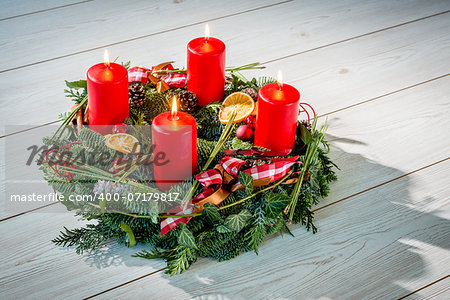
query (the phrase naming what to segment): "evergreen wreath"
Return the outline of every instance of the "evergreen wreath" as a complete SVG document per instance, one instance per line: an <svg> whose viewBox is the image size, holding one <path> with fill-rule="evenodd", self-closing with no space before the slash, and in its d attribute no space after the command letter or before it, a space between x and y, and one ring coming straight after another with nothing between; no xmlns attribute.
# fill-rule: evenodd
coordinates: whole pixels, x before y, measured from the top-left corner
<svg viewBox="0 0 450 300"><path fill-rule="evenodd" d="M181 273L200 257L212 257L220 261L228 260L244 252L253 251L258 255L258 249L266 237L278 232L291 234L288 226L291 222L305 225L307 229L316 232L311 208L329 194L329 183L337 179L332 167L336 167L327 155L329 148L324 138L326 126L317 128L317 117L310 122L299 122L294 150L288 157L299 155L303 164L295 164L286 176L266 186L253 187L252 179L241 172L239 179L246 189L233 192L218 206L207 203L201 213L191 214L192 218L187 224L182 223L161 238L160 233L160 221L166 217L164 205L154 202L124 201L118 205L101 200L89 203L69 201L69 195L89 195L95 193L112 192L124 195L137 192L161 193L154 184L144 181L152 172L152 166L140 164L135 160L124 170L119 159L132 159L105 146L105 137L86 127L76 129L70 124L77 114L85 112L87 101L86 81L66 82L65 94L75 102L75 109L70 113L59 115L63 123L53 137L44 137L44 143L51 148L39 158L40 168L50 186L63 197L62 203L84 220L96 221L81 228L73 229L65 228L53 241L56 245L75 248L77 253L94 251L112 239L131 247L138 243L148 244L149 248L134 255L148 259L164 259L167 263L166 272L172 275ZM217 118L222 103L212 103L191 113L198 123L198 169L211 168L225 156L224 150L250 149L255 146L250 142L244 142L234 137L235 125L223 125ZM125 123L132 125L150 124L156 115L169 110L169 100L175 94L186 91L185 87L158 92L154 84L150 82L140 87L132 87L141 94L132 99L139 105L130 105L130 116ZM238 71L256 67L257 63L231 69L226 81L225 97L233 92L250 91L253 98L261 86L276 81L266 77L248 80ZM170 192L178 192L182 195L198 195L203 189L192 190L191 185L196 186L195 177L173 187ZM256 158L250 155L239 155L250 165L259 164ZM52 156L65 157L64 163L52 163ZM77 167L77 161L81 157L86 164L81 169ZM133 136L148 136L149 132L133 132ZM196 102L188 98L187 109L194 110L190 104ZM133 213L121 211L124 206ZM150 149L148 145L142 144L143 149Z"/></svg>

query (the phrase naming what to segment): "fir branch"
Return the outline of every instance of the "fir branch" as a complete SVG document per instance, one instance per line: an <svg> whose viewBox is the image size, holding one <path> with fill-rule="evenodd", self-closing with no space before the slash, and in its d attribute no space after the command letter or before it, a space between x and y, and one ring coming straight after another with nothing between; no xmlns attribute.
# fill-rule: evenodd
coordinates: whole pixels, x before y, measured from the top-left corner
<svg viewBox="0 0 450 300"><path fill-rule="evenodd" d="M247 70L263 69L266 67L261 65L259 62L254 62L256 63L252 63L239 66L227 67L225 68L225 72L237 72ZM188 70L184 69L175 69L171 70L159 70L152 73L159 75L176 74L186 74Z"/></svg>
<svg viewBox="0 0 450 300"><path fill-rule="evenodd" d="M69 247L76 246L76 250L77 254L81 254L85 251L94 250L100 248L105 242L116 234L108 228L100 224L98 225L88 224L86 228L79 228L71 230L65 227L64 228L65 231L61 231L59 236L51 241L59 246Z"/></svg>
<svg viewBox="0 0 450 300"><path fill-rule="evenodd" d="M321 144L324 138L324 135L327 129L327 119L325 123L318 132L315 130L317 122L317 116L313 119L312 129L313 135L313 139L307 146L305 157L304 165L302 166L300 178L297 182L292 193L291 197L291 201L285 213L290 212L289 219L293 219L295 208L297 204L305 174L309 169L315 154L318 148L319 144Z"/></svg>

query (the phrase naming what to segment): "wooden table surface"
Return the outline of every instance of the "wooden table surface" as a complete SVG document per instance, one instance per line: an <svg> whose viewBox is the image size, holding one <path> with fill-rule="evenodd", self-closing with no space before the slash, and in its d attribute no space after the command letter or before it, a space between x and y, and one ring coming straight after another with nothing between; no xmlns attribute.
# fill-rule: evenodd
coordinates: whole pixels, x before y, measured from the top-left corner
<svg viewBox="0 0 450 300"><path fill-rule="evenodd" d="M380 0L376 1L356 0L324 1L304 0L196 1L76 0L1 0L0 22L1 168L2 172L0 224L0 299L54 299L105 298L179 299L198 297L216 299L307 299L311 298L334 299L450 299L450 152L450 76L450 0ZM29 174L20 159L5 163L4 155L12 141L23 140L56 121L59 113L69 110L70 102L63 96L64 80L81 80L90 66L100 61L105 48L124 61L131 60L133 65L151 66L167 60L175 60L178 67L186 64L186 45L189 40L202 35L205 22L209 24L213 35L223 40L227 46L227 66L263 62L267 69L244 74L273 76L280 68L286 80L300 90L303 100L312 104L321 116L320 121L329 120L328 138L332 145L330 155L341 169L337 171L339 180L331 185L331 194L315 208L315 222L320 231L314 235L301 226L291 226L296 238L275 236L267 239L256 256L252 251L224 263L202 258L182 275L170 277L164 273L164 262L130 257L145 245L128 248L111 243L93 255L77 255L74 250L56 247L51 242L63 226L73 228L80 225L80 221L60 205L39 204L32 210L12 211L5 208L5 186L10 178L4 175L10 171L26 179ZM12 125L22 125L22 131Z"/></svg>

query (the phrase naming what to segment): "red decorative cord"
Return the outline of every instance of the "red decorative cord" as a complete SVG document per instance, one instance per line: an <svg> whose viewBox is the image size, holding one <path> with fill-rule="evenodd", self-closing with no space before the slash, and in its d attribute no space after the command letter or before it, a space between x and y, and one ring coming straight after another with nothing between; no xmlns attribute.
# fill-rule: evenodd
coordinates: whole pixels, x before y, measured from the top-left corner
<svg viewBox="0 0 450 300"><path fill-rule="evenodd" d="M310 114L306 108L305 107L305 106L311 110L313 114L313 117L317 116L316 115L314 108L309 104L307 103L299 103L299 105L301 109L299 112L299 117L301 114L301 113L305 112L307 116L308 123L311 124L311 119Z"/></svg>
<svg viewBox="0 0 450 300"><path fill-rule="evenodd" d="M58 150L64 149L68 149L70 151L72 146L76 144L82 144L79 142L72 142L68 146L64 146L54 147L44 151L45 155L45 160L40 163L41 164L47 163L52 170L53 170L55 175L56 174L60 176L68 178L69 180L73 180L74 174L67 171L67 167L72 168L76 166L70 163L76 162L70 158L66 158L66 161L62 161L62 157L64 156L64 153ZM56 159L55 160L49 156L54 155Z"/></svg>

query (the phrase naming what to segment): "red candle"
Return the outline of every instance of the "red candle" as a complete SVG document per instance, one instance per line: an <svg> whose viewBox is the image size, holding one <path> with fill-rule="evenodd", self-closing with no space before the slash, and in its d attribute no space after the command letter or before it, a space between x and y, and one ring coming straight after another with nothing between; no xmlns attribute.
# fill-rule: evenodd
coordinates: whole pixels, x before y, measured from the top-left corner
<svg viewBox="0 0 450 300"><path fill-rule="evenodd" d="M154 177L158 187L162 190L167 191L174 185L190 177L196 173L197 169L197 125L195 120L191 115L177 110L176 98L173 97L172 112L166 112L159 115L153 119L152 126L152 143L154 146Z"/></svg>
<svg viewBox="0 0 450 300"><path fill-rule="evenodd" d="M224 95L225 73L225 44L220 40L215 38L209 37L209 30L207 24L204 37L197 38L190 41L187 46L187 89L197 95L200 106L204 106L211 102L222 100Z"/></svg>
<svg viewBox="0 0 450 300"><path fill-rule="evenodd" d="M122 122L129 116L128 91L128 74L126 69L121 65L114 63L110 63L107 51L105 51L105 62L94 65L88 70L87 75L88 104L89 108L89 123L97 131L101 133L108 133L110 130L105 126L96 126L99 125L114 125Z"/></svg>
<svg viewBox="0 0 450 300"><path fill-rule="evenodd" d="M260 89L258 97L258 106L254 141L255 145L272 150L267 154L275 156L281 156L288 155L293 149L295 142L297 124L297 120L299 112L299 107L300 95L299 91L290 85L281 83L281 77L278 82L265 85Z"/></svg>

